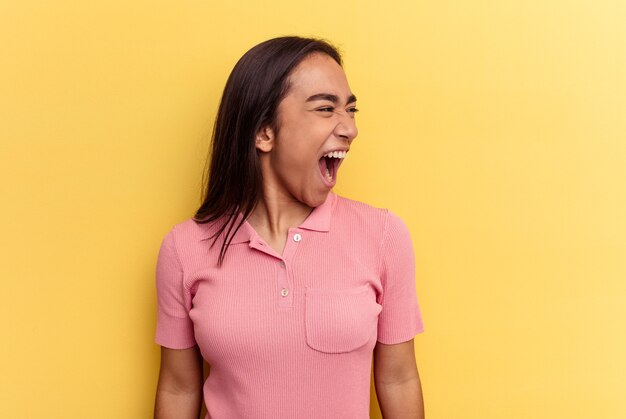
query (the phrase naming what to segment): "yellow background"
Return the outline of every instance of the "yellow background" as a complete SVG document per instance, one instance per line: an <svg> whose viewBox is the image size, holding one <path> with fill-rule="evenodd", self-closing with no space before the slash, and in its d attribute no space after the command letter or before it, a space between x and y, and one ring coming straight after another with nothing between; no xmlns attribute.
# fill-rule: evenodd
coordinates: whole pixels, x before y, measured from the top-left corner
<svg viewBox="0 0 626 419"><path fill-rule="evenodd" d="M146 418L152 415L159 351L153 340L155 313L154 269L160 241L172 225L191 216L197 207L210 130L225 80L237 59L250 47L270 37L289 34L322 36L336 43L345 54L345 69L362 111L357 116L360 133L341 172L337 193L396 211L411 228L417 260L417 288L427 332L416 337L416 352L428 419L565 418L626 418L626 107L626 5L616 0L396 1L386 5L377 1L308 2L16 1L0 1L0 182L2 237L0 241L0 418ZM374 396L371 417L380 418Z"/></svg>

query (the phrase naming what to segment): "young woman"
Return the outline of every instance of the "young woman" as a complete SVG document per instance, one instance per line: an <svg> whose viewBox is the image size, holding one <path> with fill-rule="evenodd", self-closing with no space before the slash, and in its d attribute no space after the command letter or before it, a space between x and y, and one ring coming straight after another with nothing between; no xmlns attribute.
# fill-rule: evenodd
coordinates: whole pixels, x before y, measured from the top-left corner
<svg viewBox="0 0 626 419"><path fill-rule="evenodd" d="M156 276L158 307L156 342L161 345L161 363L155 410L155 418L199 418L203 395L209 419L364 419L369 417L371 367L373 358L376 393L384 418L424 418L421 386L414 356L413 337L424 330L416 294L413 246L406 225L394 213L341 197L332 192L342 160L346 157L358 132L355 124L356 98L350 89L337 50L324 41L297 37L282 37L266 41L250 49L235 66L225 86L215 125L205 200L194 217L173 226L163 240L158 258ZM210 366L210 373L203 385L203 358Z"/></svg>

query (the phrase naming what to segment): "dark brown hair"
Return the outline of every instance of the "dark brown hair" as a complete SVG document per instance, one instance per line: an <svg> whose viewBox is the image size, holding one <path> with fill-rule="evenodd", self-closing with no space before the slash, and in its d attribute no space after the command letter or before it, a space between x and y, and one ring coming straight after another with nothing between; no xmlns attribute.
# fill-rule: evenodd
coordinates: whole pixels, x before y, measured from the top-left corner
<svg viewBox="0 0 626 419"><path fill-rule="evenodd" d="M332 57L341 67L342 61L339 51L328 42L320 39L287 36L267 40L253 47L241 57L234 67L225 86L213 129L211 151L208 168L203 177L203 202L192 219L201 224L222 220L217 232L212 237L214 246L220 234L225 233L217 263L222 264L227 249L234 235L251 213L262 196L262 176L254 138L260 128L268 125L277 131L277 107L289 90L289 75L302 60L312 53L322 53ZM240 212L244 218L237 224L237 217Z"/></svg>

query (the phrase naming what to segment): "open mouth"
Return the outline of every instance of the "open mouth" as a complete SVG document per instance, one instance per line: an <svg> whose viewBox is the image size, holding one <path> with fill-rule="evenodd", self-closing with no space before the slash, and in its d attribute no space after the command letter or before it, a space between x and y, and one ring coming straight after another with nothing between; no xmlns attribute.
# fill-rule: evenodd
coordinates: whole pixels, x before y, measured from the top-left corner
<svg viewBox="0 0 626 419"><path fill-rule="evenodd" d="M346 151L334 151L328 153L321 158L320 157L319 164L320 172L323 180L327 187L332 187L336 182L336 178L339 166L340 166L347 153Z"/></svg>

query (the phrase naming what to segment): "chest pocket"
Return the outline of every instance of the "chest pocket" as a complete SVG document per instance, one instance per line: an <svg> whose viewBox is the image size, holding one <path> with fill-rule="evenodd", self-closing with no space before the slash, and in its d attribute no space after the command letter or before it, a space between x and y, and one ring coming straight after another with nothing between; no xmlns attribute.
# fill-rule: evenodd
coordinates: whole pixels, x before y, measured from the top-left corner
<svg viewBox="0 0 626 419"><path fill-rule="evenodd" d="M315 288L307 288L305 304L306 338L307 345L316 350L327 353L340 353L353 351L365 345L376 333L378 318L382 306L376 302L373 289L368 285L339 290Z"/></svg>

